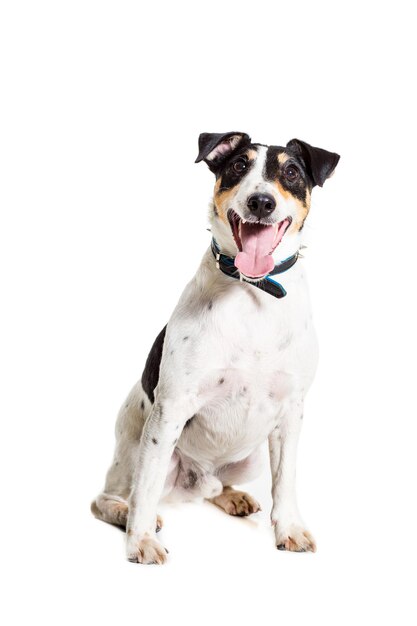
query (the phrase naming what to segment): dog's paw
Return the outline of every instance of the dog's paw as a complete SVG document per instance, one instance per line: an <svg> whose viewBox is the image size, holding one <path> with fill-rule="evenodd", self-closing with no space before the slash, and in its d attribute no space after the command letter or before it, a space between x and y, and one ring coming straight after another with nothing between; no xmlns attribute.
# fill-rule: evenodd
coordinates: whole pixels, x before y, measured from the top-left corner
<svg viewBox="0 0 417 626"><path fill-rule="evenodd" d="M127 558L130 562L146 564L162 564L166 561L168 552L156 539L148 535L141 537L135 535L130 531L128 531L127 544Z"/></svg>
<svg viewBox="0 0 417 626"><path fill-rule="evenodd" d="M246 492L234 490L233 488L225 488L221 494L211 499L212 502L221 508L230 515L243 517L257 512L261 510L259 503L251 496Z"/></svg>
<svg viewBox="0 0 417 626"><path fill-rule="evenodd" d="M308 531L300 524L295 523L283 528L277 523L273 523L275 530L276 546L278 550L283 550L295 552L316 552L316 544L314 539L310 532Z"/></svg>
<svg viewBox="0 0 417 626"><path fill-rule="evenodd" d="M244 492L236 491L230 495L229 499L225 506L225 510L228 514L238 516L247 516L251 514L255 513L261 510L260 504L251 496Z"/></svg>

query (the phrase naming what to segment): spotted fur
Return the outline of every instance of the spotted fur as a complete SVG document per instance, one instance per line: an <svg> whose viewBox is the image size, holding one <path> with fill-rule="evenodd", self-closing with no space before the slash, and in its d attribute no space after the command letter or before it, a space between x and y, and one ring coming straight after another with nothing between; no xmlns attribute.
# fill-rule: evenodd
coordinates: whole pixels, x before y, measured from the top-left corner
<svg viewBox="0 0 417 626"><path fill-rule="evenodd" d="M271 516L278 550L315 551L315 542L302 521L295 496L295 452L302 422L304 398L313 379L317 360L317 345L311 318L307 287L302 260L281 277L288 295L279 301L246 282L236 281L218 271L210 247L205 254L195 276L186 287L167 325L157 337L149 354L141 380L133 388L119 413L116 426L116 449L103 491L92 504L95 517L127 528L127 557L131 562L164 563L168 553L156 538L158 502L163 498L187 500L204 497L232 515L250 515L259 510L259 504L249 495L233 489L232 485L248 481L260 474L259 449L264 440L269 441L273 505ZM231 132L214 134L204 133L200 136L198 161L204 160L216 177L210 221L213 233L223 252L233 255L238 251L228 216L230 208L242 219L249 218L248 197L256 191L272 195L277 205L267 219L274 223L289 215L292 224L273 253L276 263L300 249L302 227L307 216L313 187L322 184L335 168L339 156L294 139L284 147L253 144L247 134ZM285 170L295 166L300 174L293 181ZM238 159L243 160L237 169L232 166Z"/></svg>

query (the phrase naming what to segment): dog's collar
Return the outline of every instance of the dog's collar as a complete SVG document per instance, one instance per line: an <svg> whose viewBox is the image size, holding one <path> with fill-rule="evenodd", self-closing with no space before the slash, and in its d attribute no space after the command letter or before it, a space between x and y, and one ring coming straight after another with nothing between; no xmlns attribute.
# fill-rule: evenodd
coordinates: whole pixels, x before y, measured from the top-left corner
<svg viewBox="0 0 417 626"><path fill-rule="evenodd" d="M258 282L245 281L277 298L283 298L287 293L283 286L270 277L284 272L291 268L297 261L299 256L299 250L297 252L275 266L274 268L265 278ZM240 274L234 263L234 257L232 257L222 254L216 241L213 236L211 243L211 249L216 261L216 266L226 275L239 280L245 280Z"/></svg>

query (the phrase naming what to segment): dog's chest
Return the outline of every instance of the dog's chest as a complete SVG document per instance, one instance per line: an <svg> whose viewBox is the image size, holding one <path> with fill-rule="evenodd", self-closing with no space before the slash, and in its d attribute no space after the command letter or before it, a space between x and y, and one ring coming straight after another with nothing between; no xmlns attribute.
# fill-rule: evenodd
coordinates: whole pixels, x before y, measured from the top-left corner
<svg viewBox="0 0 417 626"><path fill-rule="evenodd" d="M214 462L229 462L242 458L267 437L294 398L301 398L312 381L316 362L316 344L307 295L299 286L293 290L292 297L279 301L263 293L257 298L238 293L210 301L206 313L202 311L194 328L192 323L181 327L182 339L178 336L175 344L183 347L183 358L177 362L177 372L184 371L184 380L199 400L198 412L182 435L180 445L184 452L192 456L198 455Z"/></svg>

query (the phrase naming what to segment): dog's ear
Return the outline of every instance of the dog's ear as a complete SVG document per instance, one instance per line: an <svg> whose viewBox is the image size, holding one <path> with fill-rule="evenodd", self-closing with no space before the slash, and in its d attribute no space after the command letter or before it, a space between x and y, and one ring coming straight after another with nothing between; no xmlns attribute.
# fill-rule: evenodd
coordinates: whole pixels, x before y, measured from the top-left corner
<svg viewBox="0 0 417 626"><path fill-rule="evenodd" d="M198 163L204 160L212 171L216 170L228 156L244 143L250 143L250 138L246 133L236 132L229 132L227 133L202 133L199 137L199 153L195 162Z"/></svg>
<svg viewBox="0 0 417 626"><path fill-rule="evenodd" d="M306 165L307 171L312 180L314 186L316 185L323 186L325 180L331 176L338 163L340 157L337 153L330 152L320 148L314 147L303 141L297 139L293 139L287 143L287 147L292 149L303 158Z"/></svg>

